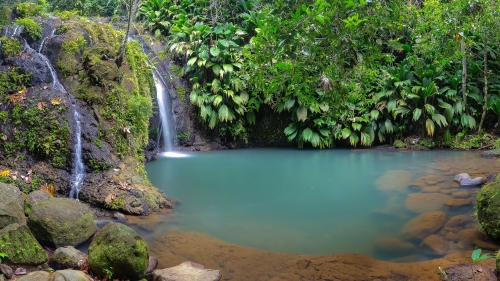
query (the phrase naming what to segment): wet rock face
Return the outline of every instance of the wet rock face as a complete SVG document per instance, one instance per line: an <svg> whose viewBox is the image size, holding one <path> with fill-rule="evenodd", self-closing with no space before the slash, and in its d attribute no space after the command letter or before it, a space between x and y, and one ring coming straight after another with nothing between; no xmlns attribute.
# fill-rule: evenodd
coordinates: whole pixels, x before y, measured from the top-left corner
<svg viewBox="0 0 500 281"><path fill-rule="evenodd" d="M49 67L47 65L46 61L37 53L33 51L28 51L30 52L24 53L20 56L10 57L5 59L5 63L9 65L20 67L24 73L32 73L31 79L31 83L34 85L45 84L52 83L52 78Z"/></svg>

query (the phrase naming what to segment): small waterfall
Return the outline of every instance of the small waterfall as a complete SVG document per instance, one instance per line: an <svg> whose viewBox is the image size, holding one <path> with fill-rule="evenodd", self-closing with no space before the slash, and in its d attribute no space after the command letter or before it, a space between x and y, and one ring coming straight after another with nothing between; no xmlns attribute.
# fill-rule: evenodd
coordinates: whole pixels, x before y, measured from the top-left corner
<svg viewBox="0 0 500 281"><path fill-rule="evenodd" d="M81 141L81 117L75 106L73 104L74 110L74 118L76 122L75 147L74 166L72 171L71 182L72 184L70 194L70 198L76 199L78 200L79 191L81 190L82 185L85 173L84 172L84 166L82 160L82 156L81 152L82 148Z"/></svg>
<svg viewBox="0 0 500 281"><path fill-rule="evenodd" d="M40 53L41 54L45 43L47 39L49 39L55 36L56 29L54 28L52 32L51 31L51 35L44 38L41 43L39 48L38 53Z"/></svg>
<svg viewBox="0 0 500 281"><path fill-rule="evenodd" d="M165 152L173 152L173 125L169 121L168 114L168 110L170 107L170 105L166 103L166 91L165 87L161 79L158 75L154 69L153 72L153 77L155 84L158 103L161 119L162 128L161 131L162 132L164 148Z"/></svg>

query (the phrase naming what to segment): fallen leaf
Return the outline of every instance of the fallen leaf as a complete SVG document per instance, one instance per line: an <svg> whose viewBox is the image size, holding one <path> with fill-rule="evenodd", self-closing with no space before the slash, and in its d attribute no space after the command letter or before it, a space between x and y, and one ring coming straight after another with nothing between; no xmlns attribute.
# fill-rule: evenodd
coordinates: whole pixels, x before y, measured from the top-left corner
<svg viewBox="0 0 500 281"><path fill-rule="evenodd" d="M0 177L6 177L10 175L10 170L4 170L0 172Z"/></svg>
<svg viewBox="0 0 500 281"><path fill-rule="evenodd" d="M26 183L29 184L32 182L32 178L29 176L27 176L25 180Z"/></svg>
<svg viewBox="0 0 500 281"><path fill-rule="evenodd" d="M62 101L61 100L59 97L55 97L57 98L53 98L51 101L51 104L54 105L60 105Z"/></svg>
<svg viewBox="0 0 500 281"><path fill-rule="evenodd" d="M45 103L43 102L38 102L38 109L42 111L44 109Z"/></svg>
<svg viewBox="0 0 500 281"><path fill-rule="evenodd" d="M109 203L113 201L116 197L116 195L114 194L109 194L105 199L105 203Z"/></svg>
<svg viewBox="0 0 500 281"><path fill-rule="evenodd" d="M7 141L8 137L7 139L7 135L3 135L2 138L2 140Z"/></svg>

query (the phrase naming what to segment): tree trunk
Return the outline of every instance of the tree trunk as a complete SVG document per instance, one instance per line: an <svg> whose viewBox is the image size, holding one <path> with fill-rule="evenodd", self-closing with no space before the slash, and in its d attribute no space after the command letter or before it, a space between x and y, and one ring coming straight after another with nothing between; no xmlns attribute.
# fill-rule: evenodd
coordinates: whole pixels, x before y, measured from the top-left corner
<svg viewBox="0 0 500 281"><path fill-rule="evenodd" d="M138 5L135 5L134 0L127 0L126 3L128 7L128 15L127 28L124 36L119 48L118 55L115 61L115 62L119 69L123 63L123 62L125 55L126 45L128 38L132 21L135 14L135 7Z"/></svg>
<svg viewBox="0 0 500 281"><path fill-rule="evenodd" d="M488 88L488 67L487 69L488 58L487 53L488 55L487 46L487 39L484 39L484 50L483 48L484 56L483 60L484 68L483 66L484 78L484 85L483 89L484 93L483 110L481 119L478 130L478 133L480 133L484 122L487 111Z"/></svg>
<svg viewBox="0 0 500 281"><path fill-rule="evenodd" d="M465 40L463 36L462 35L461 42L462 62L462 93L464 104L464 108L466 111L467 107L467 96L466 90L467 70L467 64L465 50L466 52Z"/></svg>

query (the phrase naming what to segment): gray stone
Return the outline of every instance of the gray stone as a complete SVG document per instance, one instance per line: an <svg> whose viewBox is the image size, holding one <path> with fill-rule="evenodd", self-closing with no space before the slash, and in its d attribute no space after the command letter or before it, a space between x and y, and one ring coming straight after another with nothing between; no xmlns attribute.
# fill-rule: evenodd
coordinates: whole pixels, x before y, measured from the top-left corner
<svg viewBox="0 0 500 281"><path fill-rule="evenodd" d="M88 275L81 271L73 270L59 270L54 273L54 277L53 281L91 281L92 279Z"/></svg>
<svg viewBox="0 0 500 281"><path fill-rule="evenodd" d="M186 261L174 267L160 270L156 270L152 272L153 281L219 281L222 276L219 270L204 269L204 267L189 261Z"/></svg>
<svg viewBox="0 0 500 281"><path fill-rule="evenodd" d="M469 186L480 185L484 183L485 183L485 179L481 177L471 178L469 174L465 173L463 173L455 175L454 180L455 181L459 183L463 186Z"/></svg>
<svg viewBox="0 0 500 281"><path fill-rule="evenodd" d="M27 197L24 204L24 211L27 216L30 214L33 207L34 206L40 202L52 198L52 196L48 193L44 191L40 190L36 190L36 191L31 192Z"/></svg>
<svg viewBox="0 0 500 281"><path fill-rule="evenodd" d="M17 278L17 281L49 281L50 279L50 273L45 271L36 271L28 274L19 278Z"/></svg>
<svg viewBox="0 0 500 281"><path fill-rule="evenodd" d="M12 278L14 274L14 270L9 266L5 264L0 264L0 271L7 279L11 279Z"/></svg>
<svg viewBox="0 0 500 281"><path fill-rule="evenodd" d="M0 183L0 229L4 228L9 225L15 223L21 224L25 224L26 220L23 209L24 209L24 201L22 197L22 194L18 188L4 183Z"/></svg>
<svg viewBox="0 0 500 281"><path fill-rule="evenodd" d="M53 255L51 262L54 268L59 269L79 269L79 263L87 258L87 255L71 246L57 248Z"/></svg>
<svg viewBox="0 0 500 281"><path fill-rule="evenodd" d="M28 225L36 238L42 245L46 245L51 247L72 246L78 245L88 240L97 231L97 225L92 215L92 211L87 205L75 200L64 198L51 198L41 202L34 206L28 220Z"/></svg>

